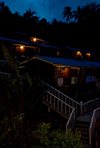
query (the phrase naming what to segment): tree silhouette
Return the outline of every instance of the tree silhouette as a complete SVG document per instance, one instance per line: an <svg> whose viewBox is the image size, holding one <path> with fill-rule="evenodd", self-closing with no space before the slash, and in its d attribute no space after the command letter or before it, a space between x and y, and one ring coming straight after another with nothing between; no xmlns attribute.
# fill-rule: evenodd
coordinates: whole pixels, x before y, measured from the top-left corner
<svg viewBox="0 0 100 148"><path fill-rule="evenodd" d="M72 17L72 13L71 9L73 8L70 7L65 7L63 13L62 14L64 19L66 16L66 21L69 22Z"/></svg>
<svg viewBox="0 0 100 148"><path fill-rule="evenodd" d="M0 5L0 10L1 12L4 8L4 2L1 2Z"/></svg>
<svg viewBox="0 0 100 148"><path fill-rule="evenodd" d="M23 18L27 19L31 19L32 18L35 13L36 15L36 12L35 11L31 11L30 7L27 11L26 9L26 13L23 13Z"/></svg>
<svg viewBox="0 0 100 148"><path fill-rule="evenodd" d="M8 6L5 6L4 2L1 2L0 5L0 26L2 29L3 31L3 29L7 30L8 28L11 29L12 27L12 23L11 25L12 19L12 14Z"/></svg>

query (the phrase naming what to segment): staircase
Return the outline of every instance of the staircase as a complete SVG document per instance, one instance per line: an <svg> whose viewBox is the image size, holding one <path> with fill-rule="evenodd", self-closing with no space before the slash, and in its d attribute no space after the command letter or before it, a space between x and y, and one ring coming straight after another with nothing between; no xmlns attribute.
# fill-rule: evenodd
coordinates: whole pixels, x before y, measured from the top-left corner
<svg viewBox="0 0 100 148"><path fill-rule="evenodd" d="M68 128L74 129L73 130L74 133L76 129L77 129L81 131L81 140L83 148L90 148L92 143L91 139L92 139L93 132L96 120L99 118L100 118L100 114L96 119L96 114L94 115L93 111L94 109L99 107L100 105L100 98L98 98L94 100L89 101L85 103L79 103L68 96L64 94L55 88L46 83L45 82L46 88L46 95L44 96L43 103L45 104L67 119L68 119L66 125L66 130L67 132ZM99 109L98 110L100 113ZM95 120L94 118L95 116Z"/></svg>
<svg viewBox="0 0 100 148"><path fill-rule="evenodd" d="M90 122L83 121L77 120L76 120L74 125L73 132L77 131L76 130L80 131L81 135L81 139L82 145L84 148L90 148L89 141L89 130Z"/></svg>
<svg viewBox="0 0 100 148"><path fill-rule="evenodd" d="M84 148L89 148L92 143L92 141L91 141L95 126L96 121L100 118L100 108L98 108L100 105L100 98L98 98L94 100L89 101L85 103L79 103L68 96L64 94L55 88L46 83L42 82L45 84L45 94L43 98L43 103L58 113L62 116L67 119L66 128L66 132L69 128L73 129L73 133L77 129L81 131L81 140L83 147ZM10 74L6 73L0 72L0 76L10 78ZM94 113L93 111L94 109Z"/></svg>

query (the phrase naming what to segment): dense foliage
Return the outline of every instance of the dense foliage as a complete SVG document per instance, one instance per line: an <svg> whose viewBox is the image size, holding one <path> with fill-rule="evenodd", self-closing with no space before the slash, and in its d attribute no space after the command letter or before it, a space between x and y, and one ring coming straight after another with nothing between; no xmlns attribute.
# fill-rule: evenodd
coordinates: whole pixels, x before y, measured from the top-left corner
<svg viewBox="0 0 100 148"><path fill-rule="evenodd" d="M37 107L37 102L42 102L42 97L44 92L45 86L43 82L41 81L41 77L40 75L35 78L31 78L28 73L26 73L22 76L21 76L19 68L18 63L16 56L12 56L12 54L8 50L5 44L2 43L2 49L5 59L8 60L8 67L10 74L11 74L9 79L6 79L6 81L10 82L8 83L8 87L10 96L13 94L12 98L17 100L16 105L18 105L19 114L21 112L27 112L28 108L29 109L33 112L36 106ZM7 88L7 86L4 87Z"/></svg>
<svg viewBox="0 0 100 148"><path fill-rule="evenodd" d="M51 124L47 123L40 123L35 131L32 130L32 127L28 127L26 123L23 121L24 117L24 114L22 113L20 114L15 116L13 115L9 118L5 117L0 123L0 147L5 148L5 147L10 148L19 148L17 147L24 148L52 148L82 148L80 141L80 133L76 131L76 132L74 135L71 130L68 130L68 132L61 132L61 130L52 131L50 130L51 126Z"/></svg>
<svg viewBox="0 0 100 148"><path fill-rule="evenodd" d="M43 38L46 40L54 42L58 44L58 43L63 44L67 44L65 45L81 48L88 50L91 50L99 52L98 50L99 44L99 40L98 36L100 33L100 5L95 3L91 3L85 6L80 7L79 5L76 10L72 10L72 8L67 6L65 7L63 12L59 12L57 13L62 13L62 17L66 17L67 22L58 21L54 18L55 19L51 22L46 22L48 21L44 18L42 19L36 15L36 12L30 9L26 10L26 12L21 15L18 12L12 13L7 5L6 7L3 1L0 4L0 25L2 29L0 29L5 31L8 30L15 30L31 34L36 35L39 37Z"/></svg>

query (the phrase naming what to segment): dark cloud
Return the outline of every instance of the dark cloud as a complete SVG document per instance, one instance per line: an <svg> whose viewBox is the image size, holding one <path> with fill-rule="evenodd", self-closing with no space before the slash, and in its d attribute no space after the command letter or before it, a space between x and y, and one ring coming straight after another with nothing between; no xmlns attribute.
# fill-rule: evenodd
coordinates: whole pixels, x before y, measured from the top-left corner
<svg viewBox="0 0 100 148"><path fill-rule="evenodd" d="M52 21L55 17L58 20L62 20L62 13L64 9L65 6L70 6L73 8L71 9L76 9L76 7L80 5L80 6L88 4L92 2L100 3L99 2L99 0L93 0L95 1L91 0L19 0L21 1L15 0L3 0L8 7L9 7L12 12L17 11L21 14L23 14L29 7L33 12L34 10L37 14L37 16L40 16L42 18L46 18L48 22L49 21Z"/></svg>

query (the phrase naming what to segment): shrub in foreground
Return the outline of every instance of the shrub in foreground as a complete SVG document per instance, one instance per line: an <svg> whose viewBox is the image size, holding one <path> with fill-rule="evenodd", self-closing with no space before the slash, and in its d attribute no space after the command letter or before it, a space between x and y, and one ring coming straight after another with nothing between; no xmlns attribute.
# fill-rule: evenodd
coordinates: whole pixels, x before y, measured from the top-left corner
<svg viewBox="0 0 100 148"><path fill-rule="evenodd" d="M19 148L17 147L24 148L82 148L80 141L80 133L76 131L76 132L77 133L73 134L70 128L68 131L69 132L63 132L59 129L57 130L51 131L51 124L49 123L40 123L37 127L35 131L32 130L32 127L27 126L27 124L23 122L24 116L24 114L23 113L16 116L11 116L13 117L7 118L6 117L1 121L0 122L0 147L3 148L5 147L10 148Z"/></svg>

